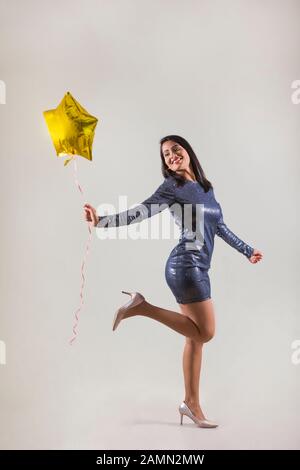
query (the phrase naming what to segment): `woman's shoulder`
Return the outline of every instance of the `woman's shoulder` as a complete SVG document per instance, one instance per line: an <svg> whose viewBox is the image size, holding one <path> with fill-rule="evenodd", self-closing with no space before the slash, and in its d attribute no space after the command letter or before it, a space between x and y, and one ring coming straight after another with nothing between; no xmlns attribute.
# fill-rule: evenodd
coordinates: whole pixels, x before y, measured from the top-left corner
<svg viewBox="0 0 300 470"><path fill-rule="evenodd" d="M162 182L159 185L155 192L160 193L158 194L168 195L168 197L176 197L176 191L177 183L175 178L171 175L167 175L167 176L163 178Z"/></svg>
<svg viewBox="0 0 300 470"><path fill-rule="evenodd" d="M168 175L165 177L164 178L162 182L162 185L166 186L171 187L171 186L176 187L177 183L176 178L172 175Z"/></svg>

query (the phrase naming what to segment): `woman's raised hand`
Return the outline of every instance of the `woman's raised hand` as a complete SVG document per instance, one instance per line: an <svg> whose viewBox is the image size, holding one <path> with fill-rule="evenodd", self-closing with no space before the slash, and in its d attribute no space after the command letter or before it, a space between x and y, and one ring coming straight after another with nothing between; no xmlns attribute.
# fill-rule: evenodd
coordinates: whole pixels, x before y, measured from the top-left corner
<svg viewBox="0 0 300 470"><path fill-rule="evenodd" d="M97 226L99 219L99 218L94 207L89 204L85 204L84 207L84 214L85 220L89 222L92 226Z"/></svg>

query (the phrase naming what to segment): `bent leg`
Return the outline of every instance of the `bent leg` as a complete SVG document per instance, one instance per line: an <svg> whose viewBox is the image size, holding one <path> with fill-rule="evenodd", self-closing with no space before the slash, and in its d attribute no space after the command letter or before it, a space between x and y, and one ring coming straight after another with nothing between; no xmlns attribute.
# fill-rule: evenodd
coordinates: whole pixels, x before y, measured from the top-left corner
<svg viewBox="0 0 300 470"><path fill-rule="evenodd" d="M200 337L202 343L210 341L213 337L215 332L215 318L213 300L210 298L205 300L201 301L184 304L179 304L182 314L193 321L197 326L200 332Z"/></svg>
<svg viewBox="0 0 300 470"><path fill-rule="evenodd" d="M151 318L162 323L177 332L183 335L196 341L201 341L201 337L199 329L197 325L194 320L180 313L150 304L146 300L141 303L127 311L125 318L134 316L139 315Z"/></svg>
<svg viewBox="0 0 300 470"><path fill-rule="evenodd" d="M185 304L179 304L182 313L180 313L153 305L145 301L127 311L125 318L140 315L148 317L160 322L186 337L186 341L183 358L183 363L185 387L185 401L195 415L201 419L205 419L199 403L199 385L203 343L207 342L214 336L215 328L214 308L211 298L202 301Z"/></svg>
<svg viewBox="0 0 300 470"><path fill-rule="evenodd" d="M214 327L214 321L212 303L211 298L200 302L195 302L188 304L179 304L182 314L177 312L153 305L145 300L136 306L129 309L126 313L125 318L127 318L138 315L148 317L160 322L179 333L195 341L203 343L209 341L213 335Z"/></svg>

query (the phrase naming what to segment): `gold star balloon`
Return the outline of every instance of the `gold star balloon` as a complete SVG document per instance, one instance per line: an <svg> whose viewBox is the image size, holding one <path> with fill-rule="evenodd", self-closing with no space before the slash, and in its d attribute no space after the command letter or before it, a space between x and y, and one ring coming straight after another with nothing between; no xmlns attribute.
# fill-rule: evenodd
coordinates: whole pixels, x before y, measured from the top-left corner
<svg viewBox="0 0 300 470"><path fill-rule="evenodd" d="M95 130L98 120L97 118L89 114L69 92L67 92L57 108L43 112L49 132L56 150L57 156L71 156L64 162L64 166L72 159L74 155L79 155L92 161L92 147Z"/></svg>
<svg viewBox="0 0 300 470"><path fill-rule="evenodd" d="M92 159L92 147L94 134L98 119L87 112L75 99L68 91L57 108L43 112L51 138L55 147L57 156L68 156L64 163L64 166L73 159L74 167L74 176L76 184L83 197L84 194L77 177L77 165L75 156L81 156L91 161ZM90 225L88 225L89 237L86 246L86 252L81 267L81 272L82 282L80 290L80 304L75 313L73 329L73 336L70 341L71 345L76 338L79 319L79 314L83 305L83 293L85 281L84 269L86 258L90 248L92 233Z"/></svg>

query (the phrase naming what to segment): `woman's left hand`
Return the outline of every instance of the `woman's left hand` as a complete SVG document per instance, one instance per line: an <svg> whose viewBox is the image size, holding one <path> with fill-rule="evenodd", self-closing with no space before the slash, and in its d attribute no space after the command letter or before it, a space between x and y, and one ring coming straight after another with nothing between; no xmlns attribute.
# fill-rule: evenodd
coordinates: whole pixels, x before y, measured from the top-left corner
<svg viewBox="0 0 300 470"><path fill-rule="evenodd" d="M248 258L251 263L256 263L261 260L263 256L262 252L258 251L260 250L254 249L253 254Z"/></svg>

